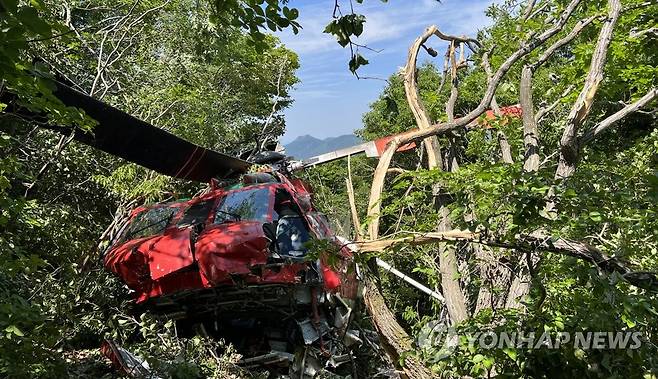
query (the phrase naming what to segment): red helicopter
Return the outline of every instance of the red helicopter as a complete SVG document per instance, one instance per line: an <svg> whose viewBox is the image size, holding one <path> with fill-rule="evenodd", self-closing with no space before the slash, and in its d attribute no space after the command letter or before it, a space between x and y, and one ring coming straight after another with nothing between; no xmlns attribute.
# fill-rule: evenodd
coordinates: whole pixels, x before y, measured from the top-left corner
<svg viewBox="0 0 658 379"><path fill-rule="evenodd" d="M266 365L290 366L296 377L311 377L328 367L336 367L349 360L350 348L365 337L349 327L359 305L359 272L347 240L335 235L326 217L313 204L310 186L294 176L294 171L360 153L373 157L380 156L392 136L298 161L274 151L257 152L245 160L200 147L75 90L62 82L55 82L53 94L66 105L82 109L99 124L90 132L42 123L44 127L72 136L80 142L169 176L211 184L209 192L189 200L137 208L114 236L103 256L104 266L119 277L134 293L135 299L142 309L177 321L178 335L200 334L230 340L245 357L241 363L247 367ZM129 375L144 374L148 367L138 358L111 341L106 341L101 349L119 368ZM43 117L16 106L13 112L43 121ZM313 241L327 241L319 253L312 251ZM505 114L518 116L518 107L503 108ZM305 350L301 365L293 354ZM414 142L400 147L398 151L414 149Z"/></svg>
<svg viewBox="0 0 658 379"><path fill-rule="evenodd" d="M175 321L178 335L200 334L229 340L245 357L241 363L245 366L287 366L300 377L310 377L330 366L335 367L350 361L350 346L361 342L363 336L349 326L359 306L359 271L347 242L334 234L325 215L313 206L311 187L292 174L296 170L364 152L369 156L378 156L392 137L344 149L299 162L275 151L260 151L244 160L200 147L82 93L61 82L53 81L53 94L66 105L79 108L98 122L91 133L77 129L48 124L43 116L14 104L12 112L41 122L42 126L74 137L77 141L169 176L193 181L210 183L210 191L190 200L140 207L132 211L128 220L114 235L102 258L105 267L120 278L132 291L140 309ZM105 341L101 349L123 372L132 376L148 369L140 359L111 341ZM294 353L304 349L303 363L294 363ZM325 241L320 252L311 251L314 241ZM400 149L405 150L415 146L411 144Z"/></svg>

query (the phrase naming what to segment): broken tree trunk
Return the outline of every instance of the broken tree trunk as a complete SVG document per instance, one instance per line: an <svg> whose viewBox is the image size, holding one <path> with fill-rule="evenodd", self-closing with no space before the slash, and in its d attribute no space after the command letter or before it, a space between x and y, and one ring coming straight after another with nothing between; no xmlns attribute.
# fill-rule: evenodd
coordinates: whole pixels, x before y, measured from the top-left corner
<svg viewBox="0 0 658 379"><path fill-rule="evenodd" d="M368 212L369 225L368 232L371 240L376 240L379 234L379 228L382 192L384 187L385 177L396 149L404 142L424 139L464 127L485 112L491 102L498 84L510 69L517 61L530 53L560 31L564 26L581 0L571 0L553 26L537 36L532 36L530 40L523 42L519 48L502 63L489 82L484 95L478 106L462 117L451 122L441 123L429 126L428 128L411 131L395 137L390 141L380 159L374 174L370 194ZM405 345L399 345L396 341L409 335L400 327L391 311L387 307L381 294L372 286L368 286L367 291L370 298L367 302L369 311L377 324L377 318L382 324L390 326L378 329L382 337L391 348L389 352L393 358L401 355L404 351ZM477 41L469 38L448 36L439 31L436 26L430 26L416 42L418 49L428 37L434 35L446 40L480 45ZM421 364L413 360L408 362L404 369L406 374L412 377L429 377L429 371ZM425 121L429 124L428 117Z"/></svg>
<svg viewBox="0 0 658 379"><path fill-rule="evenodd" d="M614 28L618 19L621 9L621 5L620 0L608 0L608 17L604 22L599 34L592 58L589 71L582 89L567 118L567 123L560 141L560 153L558 165L555 175L555 179L565 179L569 177L574 173L579 156L579 150L577 134L579 129L582 125L590 112L598 89L600 84L603 79L603 72L607 56L608 48L612 39Z"/></svg>
<svg viewBox="0 0 658 379"><path fill-rule="evenodd" d="M505 163L509 164L514 163L509 142L506 135L500 128L497 132L497 136L499 143L501 151L501 160ZM489 61L489 57L493 50L493 46L489 51L484 52L482 58L482 66L487 76L487 84L491 81L493 74ZM494 93L491 102L491 108L493 112L496 117L501 117L502 114L499 107Z"/></svg>
<svg viewBox="0 0 658 379"><path fill-rule="evenodd" d="M439 246L439 267L441 275L441 287L450 319L454 324L465 320L469 317L464 294L460 285L458 263L454 246L442 243ZM458 71L460 67L465 67L464 48L463 42L460 46L460 59L456 62L455 53L455 41L451 40L449 49L451 69L451 93L445 107L448 122L454 122L454 107L459 95L458 82ZM436 232L442 232L452 229L451 221L449 217L450 212L441 193L441 184L437 183L435 191L436 205L438 207L439 221ZM444 161L444 167L429 167L441 169L445 171L454 172L458 170L458 163L452 140L446 151L446 155ZM417 90L417 83L414 83L413 90ZM413 62L414 67L417 62Z"/></svg>
<svg viewBox="0 0 658 379"><path fill-rule="evenodd" d="M572 0L565 8L552 27L537 36L533 36L529 41L524 41L518 49L504 61L494 74L488 84L483 97L477 107L465 115L451 122L440 123L432 125L429 129L412 131L396 136L388 144L378 163L374 174L369 201L368 214L370 236L378 234L381 205L381 198L386 173L396 149L404 143L446 133L464 127L484 113L489 106L500 82L514 64L519 60L529 54L559 32L564 26L579 4L581 0ZM437 27L430 27L441 35L446 36L439 32ZM470 39L458 38L465 42Z"/></svg>
<svg viewBox="0 0 658 379"><path fill-rule="evenodd" d="M559 49L569 43L582 32L582 30L594 20L597 16L592 16L578 22L570 33L557 41L544 52L536 62L524 66L522 70L519 93L523 124L525 154L524 161L524 171L529 172L536 172L539 168L539 142L538 119L540 118L535 115L532 90L532 80L535 71L545 63Z"/></svg>

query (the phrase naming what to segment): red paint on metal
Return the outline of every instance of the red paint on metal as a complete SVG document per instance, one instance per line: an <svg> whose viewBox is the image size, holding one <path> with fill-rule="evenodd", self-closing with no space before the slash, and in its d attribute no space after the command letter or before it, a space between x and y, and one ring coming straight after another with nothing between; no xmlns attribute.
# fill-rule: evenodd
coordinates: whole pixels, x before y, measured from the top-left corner
<svg viewBox="0 0 658 379"><path fill-rule="evenodd" d="M193 264L194 260L192 255L191 246L191 228L177 229L160 237L156 238L149 244L148 257L151 278L155 280Z"/></svg>
<svg viewBox="0 0 658 379"><path fill-rule="evenodd" d="M101 345L100 350L102 355L103 355L111 361L116 370L120 370L124 374L129 374L129 369L125 363L113 341L109 340L104 340Z"/></svg>
<svg viewBox="0 0 658 379"><path fill-rule="evenodd" d="M216 285L226 283L231 275L247 275L252 273L251 267L266 264L268 255L268 239L265 237L261 222L253 221L241 221L209 226L198 238L196 245L196 256L201 273L207 278L209 282Z"/></svg>
<svg viewBox="0 0 658 379"><path fill-rule="evenodd" d="M136 301L138 303L144 302L150 298L182 291L199 289L212 287L201 273L197 270L190 270L184 271L179 271L166 276L161 277L160 279L149 282L148 286L143 289L143 291L139 292Z"/></svg>
<svg viewBox="0 0 658 379"><path fill-rule="evenodd" d="M308 268L306 263L294 263L292 264L285 264L275 268L271 267L267 267L263 269L263 273L261 279L263 283L297 283L301 282L301 278L298 274Z"/></svg>
<svg viewBox="0 0 658 379"><path fill-rule="evenodd" d="M379 157L383 153L386 148L387 144L394 138L399 135L405 133L400 133L394 135L388 136L378 139L374 141L377 149L378 155ZM400 146L395 152L401 152L410 150L416 148L417 146L415 142L411 142Z"/></svg>
<svg viewBox="0 0 658 379"><path fill-rule="evenodd" d="M104 261L105 267L123 279L124 282L133 290L138 291L148 284L150 280L148 260L148 256L140 251L140 247L150 242L151 238L140 238L142 239L133 240L119 246L106 255Z"/></svg>
<svg viewBox="0 0 658 379"><path fill-rule="evenodd" d="M341 284L341 282L339 274L328 266L323 264L322 269L324 281L324 288L329 291L332 291L338 288Z"/></svg>

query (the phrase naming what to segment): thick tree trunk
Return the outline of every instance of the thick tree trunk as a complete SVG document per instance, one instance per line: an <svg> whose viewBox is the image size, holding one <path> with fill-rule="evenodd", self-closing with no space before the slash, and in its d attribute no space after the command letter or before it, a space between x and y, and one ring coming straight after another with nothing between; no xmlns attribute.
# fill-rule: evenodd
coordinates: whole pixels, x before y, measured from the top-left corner
<svg viewBox="0 0 658 379"><path fill-rule="evenodd" d="M384 299L379 290L371 278L366 278L363 295L365 304L372 319L372 321L380 336L383 347L395 365L398 365L402 354L413 350L413 340L408 334L399 324L394 315L387 306ZM406 357L404 361L405 363L402 367L405 376L410 379L429 379L433 377L431 371L424 366L418 359L411 355Z"/></svg>
<svg viewBox="0 0 658 379"><path fill-rule="evenodd" d="M497 256L498 251L490 247L483 245L479 245L477 250L476 257L479 268L479 274L482 283L479 290L473 315L477 315L481 310L488 309L497 309L505 306L505 294L496 293L493 288L508 288L510 284L510 276L511 270L505 265L500 262Z"/></svg>
<svg viewBox="0 0 658 379"><path fill-rule="evenodd" d="M446 300L446 305L450 318L453 323L458 323L468 318L469 316L464 295L460 286L457 261L454 246L441 243L439 245L439 265L441 276L441 284L443 296ZM441 219L437 228L437 232L441 233L452 229L449 217L449 209L444 206L440 206L439 215Z"/></svg>
<svg viewBox="0 0 658 379"><path fill-rule="evenodd" d="M500 150L501 148L501 160L505 163L510 164L515 163L512 156L511 149L510 145L506 136L500 129L497 133L497 137L499 142Z"/></svg>
<svg viewBox="0 0 658 379"><path fill-rule="evenodd" d="M505 308L523 308L522 300L527 296L530 290L532 278L529 271L534 268L529 267L525 259L521 255L518 258L518 263L516 268L512 274L513 278L508 291L505 304ZM533 261L533 265L535 265L537 261Z"/></svg>

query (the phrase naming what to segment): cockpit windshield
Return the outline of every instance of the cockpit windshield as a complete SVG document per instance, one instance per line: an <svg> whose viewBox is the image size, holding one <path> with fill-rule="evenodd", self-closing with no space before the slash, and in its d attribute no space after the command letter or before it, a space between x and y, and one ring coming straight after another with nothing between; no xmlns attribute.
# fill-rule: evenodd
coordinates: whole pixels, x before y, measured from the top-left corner
<svg viewBox="0 0 658 379"><path fill-rule="evenodd" d="M262 187L253 189L234 191L228 193L220 202L216 210L214 222L216 224L245 220L267 222L270 199L270 192L268 187Z"/></svg>
<svg viewBox="0 0 658 379"><path fill-rule="evenodd" d="M136 215L118 240L119 242L151 236L155 235L162 234L173 217L178 211L180 207L164 206L160 206L145 210Z"/></svg>

